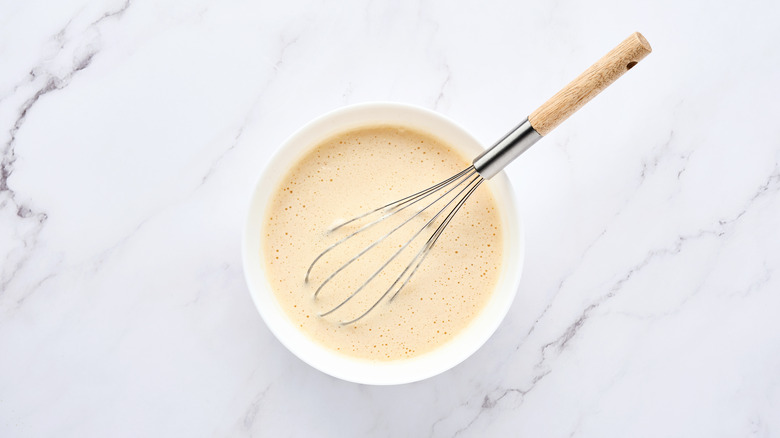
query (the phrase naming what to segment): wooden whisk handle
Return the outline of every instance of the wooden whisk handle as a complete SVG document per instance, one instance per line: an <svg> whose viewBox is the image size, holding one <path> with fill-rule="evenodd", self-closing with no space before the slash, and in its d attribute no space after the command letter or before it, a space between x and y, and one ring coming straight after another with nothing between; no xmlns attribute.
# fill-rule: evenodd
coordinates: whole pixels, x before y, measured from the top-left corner
<svg viewBox="0 0 780 438"><path fill-rule="evenodd" d="M542 136L546 135L635 65L651 52L651 47L648 42L639 32L635 32L591 66L557 93L529 115L528 119L532 127Z"/></svg>

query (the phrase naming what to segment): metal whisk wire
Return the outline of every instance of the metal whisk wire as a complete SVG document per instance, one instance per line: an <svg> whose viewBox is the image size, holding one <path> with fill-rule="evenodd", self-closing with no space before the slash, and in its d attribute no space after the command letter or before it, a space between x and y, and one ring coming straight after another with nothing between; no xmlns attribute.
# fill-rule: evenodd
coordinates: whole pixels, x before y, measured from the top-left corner
<svg viewBox="0 0 780 438"><path fill-rule="evenodd" d="M412 205L438 192L447 189L444 193L365 248L342 265L322 282L313 295L315 299L326 284L347 267L416 217L457 189L465 183L467 184L441 208L373 274L353 292L337 305L318 316L326 316L341 308L359 293L423 232L431 226L450 206L454 205L418 253L385 292L363 313L355 319L339 322L343 325L351 324L363 318L369 313L386 297L408 272L409 274L390 299L391 302L408 283L453 217L484 179L472 165L449 178L426 189L358 216L331 229L332 231L375 213L387 213L379 218L365 225L327 248L315 258L307 271L305 281L308 282L310 274L314 266L324 255L356 235L381 222Z"/></svg>

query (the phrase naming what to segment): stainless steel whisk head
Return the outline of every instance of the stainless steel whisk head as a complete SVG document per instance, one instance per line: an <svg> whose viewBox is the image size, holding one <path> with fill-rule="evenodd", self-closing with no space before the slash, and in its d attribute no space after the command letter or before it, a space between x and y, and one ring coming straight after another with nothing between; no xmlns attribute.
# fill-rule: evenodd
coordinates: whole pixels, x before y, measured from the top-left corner
<svg viewBox="0 0 780 438"><path fill-rule="evenodd" d="M367 315L395 289L389 300L391 302L409 282L454 216L484 179L472 165L453 176L416 193L357 216L330 229L330 233L349 224L373 215L380 217L364 225L327 248L317 256L307 270L305 282L308 283L312 269L323 256L355 236L371 227L432 196L433 200L385 234L358 252L355 256L348 260L327 277L318 287L314 293L315 300L322 290L333 278L366 253L377 246L414 219L442 200L446 203L386 261L354 291L336 306L318 315L324 317L338 310L359 293L426 230L432 228L439 217L443 218L420 250L382 295L361 315L351 320L339 322L343 325L351 324L358 321ZM450 194L450 200L446 199Z"/></svg>
<svg viewBox="0 0 780 438"><path fill-rule="evenodd" d="M446 202L436 213L355 290L336 306L320 314L321 317L327 316L341 308L362 291L424 231L433 228L438 218L443 217L420 250L405 267L383 294L366 310L356 318L339 323L343 325L355 323L370 313L395 289L389 300L391 303L409 282L433 248L439 238L454 217L468 199L481 184L501 171L506 165L540 139L541 136L526 119L497 143L477 157L469 167L446 179L423 190L355 217L330 229L331 232L372 215L379 216L333 244L320 253L308 268L305 278L307 284L313 268L325 255L360 233L406 209L429 198L434 198L413 214L391 230L365 247L329 275L317 288L314 293L315 300L325 286L337 275L364 255L440 201Z"/></svg>

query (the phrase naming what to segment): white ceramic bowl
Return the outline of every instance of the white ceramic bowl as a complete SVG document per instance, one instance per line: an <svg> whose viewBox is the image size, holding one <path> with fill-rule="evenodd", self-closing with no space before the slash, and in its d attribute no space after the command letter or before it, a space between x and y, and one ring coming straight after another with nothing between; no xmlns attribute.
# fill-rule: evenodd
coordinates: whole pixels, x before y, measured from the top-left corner
<svg viewBox="0 0 780 438"><path fill-rule="evenodd" d="M460 334L437 349L414 358L391 361L373 361L346 356L324 347L297 329L277 302L266 276L262 240L262 230L266 209L273 194L288 171L304 154L323 140L342 131L373 124L396 124L405 125L432 134L469 156L477 156L483 149L479 142L456 123L439 114L423 108L404 104L379 102L352 105L328 113L307 124L285 141L272 158L261 175L251 198L243 238L243 257L244 271L251 295L260 314L271 331L291 352L313 367L332 376L345 380L365 384L384 385L399 384L417 381L442 373L463 361L483 345L494 332L508 311L517 292L523 263L524 240L522 227L516 206L516 200L508 179L504 173L497 174L489 183L499 205L504 232L503 268L495 291L483 310Z"/></svg>

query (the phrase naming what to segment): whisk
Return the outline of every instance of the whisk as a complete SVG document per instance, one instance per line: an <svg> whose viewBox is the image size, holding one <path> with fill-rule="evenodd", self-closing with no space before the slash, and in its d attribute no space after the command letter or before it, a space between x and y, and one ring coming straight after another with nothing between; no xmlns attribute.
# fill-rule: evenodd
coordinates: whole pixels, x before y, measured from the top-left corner
<svg viewBox="0 0 780 438"><path fill-rule="evenodd" d="M355 236L398 213L419 203L422 207L390 231L368 245L340 266L320 283L314 293L315 300L327 284L347 267L440 201L445 204L417 231L356 289L337 305L318 316L325 317L340 309L362 291L419 236L427 230L434 229L423 246L401 272L390 286L372 305L356 318L339 323L345 325L354 323L365 317L389 295L390 303L410 281L448 225L468 199L486 179L492 178L511 162L561 123L651 52L651 46L639 32L631 35L567 85L532 113L521 123L491 147L474 159L471 166L444 180L425 189L357 216L330 229L331 232L363 219L375 218L322 251L309 266L305 278L307 284L313 268L324 256ZM440 222L433 228L439 218Z"/></svg>

